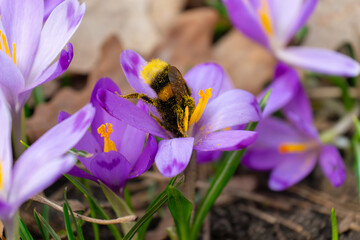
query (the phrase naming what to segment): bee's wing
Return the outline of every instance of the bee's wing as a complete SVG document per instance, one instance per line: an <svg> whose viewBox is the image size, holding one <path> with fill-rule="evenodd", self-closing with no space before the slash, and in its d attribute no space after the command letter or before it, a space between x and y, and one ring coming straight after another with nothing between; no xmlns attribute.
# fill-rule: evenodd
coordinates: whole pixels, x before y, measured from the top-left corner
<svg viewBox="0 0 360 240"><path fill-rule="evenodd" d="M178 69L177 68L173 66L169 66L168 77L169 77L169 81L171 85L171 88L175 96L177 102L181 102L184 96L189 96L191 95L191 91L187 85L185 80Z"/></svg>

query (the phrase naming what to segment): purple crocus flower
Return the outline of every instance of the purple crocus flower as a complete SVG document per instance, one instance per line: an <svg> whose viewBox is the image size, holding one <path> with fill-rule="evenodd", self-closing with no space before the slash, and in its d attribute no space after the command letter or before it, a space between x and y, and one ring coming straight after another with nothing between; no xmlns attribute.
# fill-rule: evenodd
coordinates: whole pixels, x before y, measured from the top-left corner
<svg viewBox="0 0 360 240"><path fill-rule="evenodd" d="M279 64L275 72L275 79L271 85L272 91L264 112L265 118L261 120L257 128L258 137L255 143L248 148L243 158L242 163L250 169L262 171L271 171L269 186L273 191L281 191L297 183L306 177L314 168L318 160L324 173L335 187L341 186L345 179L345 167L341 157L336 147L322 143L316 130L313 124L313 117L310 103L300 82L297 72L284 64ZM268 115L280 109L280 107L287 120L282 120Z"/></svg>
<svg viewBox="0 0 360 240"><path fill-rule="evenodd" d="M304 26L319 0L223 0L232 21L236 28L244 34L267 49L277 58L282 61L292 65L301 67L308 70L325 74L347 76L357 76L360 71L360 66L357 62L346 56L330 50L311 47L289 47L287 46L291 39L300 28Z"/></svg>
<svg viewBox="0 0 360 240"><path fill-rule="evenodd" d="M144 146L146 138L146 132L137 129L117 119L110 115L101 108L96 98L97 89L105 89L113 93L121 93L119 89L111 79L105 78L99 80L95 86L91 98L91 102L96 110L95 116L91 125L91 132L86 133L75 147L76 149L85 151L93 155L89 158L85 158L79 157L79 159L85 167L91 174L88 173L76 167L72 169L69 173L78 177L86 178L95 181L100 180L115 192L120 194L127 180L138 176L145 172L152 166L157 150L157 143L155 138L150 133ZM66 113L62 112L59 116L59 122L70 116ZM144 104L139 103L138 106L139 111L144 111Z"/></svg>
<svg viewBox="0 0 360 240"><path fill-rule="evenodd" d="M224 91L223 86L229 84L224 82L224 72L222 68L216 64L212 63L207 63L194 66L184 77L192 92L191 97L194 99L197 106L193 114L189 117L190 121L183 124L186 125L184 137L176 137L171 133L160 126L156 120L150 115L142 111L129 101L120 97L115 94L103 89L100 89L97 96L102 107L110 114L115 117L128 123L128 124L162 138L159 144L159 148L155 158L156 164L159 170L164 176L172 177L183 171L189 163L193 150L205 152L212 151L230 151L240 149L246 147L255 141L257 133L251 131L237 130L224 130L229 127L245 124L251 121L258 121L260 117L260 112L258 104L254 96L246 91L237 89ZM126 50L121 55L121 64L125 74L131 86L139 93L143 93L152 99L157 97L154 90L146 83L144 78L145 66L152 66L155 68L147 69L150 73L158 67L157 62L162 66L167 66L167 64L159 60L154 60L148 65L146 61L138 54L130 50ZM151 105L150 110L153 116L160 116ZM203 112L196 110L202 108ZM197 116L195 120L193 116Z"/></svg>
<svg viewBox="0 0 360 240"><path fill-rule="evenodd" d="M14 117L18 117L24 104L35 87L59 76L68 68L73 56L73 52L72 45L67 43L79 25L85 12L85 4L79 4L78 0L67 0L63 1L43 0L1 0L0 40L0 62L1 68L0 83L0 87L3 91L7 100L11 107ZM66 44L67 51L63 49Z"/></svg>
<svg viewBox="0 0 360 240"><path fill-rule="evenodd" d="M49 186L64 173L70 170L76 162L76 156L65 153L70 149L80 140L87 130L91 122L95 112L94 108L90 105L86 106L70 118L54 127L46 133L27 149L19 158L13 166L13 162L11 144L11 115L9 107L1 91L0 92L0 110L2 131L0 135L0 219L4 222L7 233L7 238L12 240L14 228L14 221L18 220L13 218L21 204L34 195L40 192Z"/></svg>

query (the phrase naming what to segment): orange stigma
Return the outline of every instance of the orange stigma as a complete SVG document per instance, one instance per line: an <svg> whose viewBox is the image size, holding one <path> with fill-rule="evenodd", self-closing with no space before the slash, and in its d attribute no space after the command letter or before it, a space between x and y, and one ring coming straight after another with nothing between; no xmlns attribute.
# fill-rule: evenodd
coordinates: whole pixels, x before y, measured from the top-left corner
<svg viewBox="0 0 360 240"><path fill-rule="evenodd" d="M269 8L267 2L267 0L262 0L261 3L261 5L258 11L258 14L260 18L260 20L265 31L266 31L267 35L271 36L273 33L272 23L271 21Z"/></svg>
<svg viewBox="0 0 360 240"><path fill-rule="evenodd" d="M12 45L13 49L12 50L12 56L11 54L9 46L7 40L6 36L0 31L1 40L0 41L0 51L4 51L13 61L16 66L16 46L14 42Z"/></svg>
<svg viewBox="0 0 360 240"><path fill-rule="evenodd" d="M304 145L306 144L294 144L291 143L287 144L281 144L279 147L279 152L282 154L295 153L299 153L303 152L308 148Z"/></svg>
<svg viewBox="0 0 360 240"><path fill-rule="evenodd" d="M103 123L97 130L101 137L104 137L104 152L115 151L117 151L115 144L111 139L110 141L110 135L113 131L112 126L112 124L108 123L106 123L106 127Z"/></svg>

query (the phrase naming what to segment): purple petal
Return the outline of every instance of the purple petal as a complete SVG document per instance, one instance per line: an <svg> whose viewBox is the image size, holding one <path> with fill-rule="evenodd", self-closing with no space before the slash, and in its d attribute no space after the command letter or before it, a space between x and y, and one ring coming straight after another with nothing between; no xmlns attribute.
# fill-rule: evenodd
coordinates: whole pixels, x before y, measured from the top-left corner
<svg viewBox="0 0 360 240"><path fill-rule="evenodd" d="M359 63L348 57L344 55L330 50L310 47L290 47L283 50L277 52L278 58L287 63L297 66L301 67L308 70L325 74L333 75L337 75L347 77L351 77L359 75L360 71L360 67Z"/></svg>
<svg viewBox="0 0 360 240"><path fill-rule="evenodd" d="M208 100L211 101L217 97L221 89L223 83L224 75L224 71L220 65L213 63L204 63L196 66L186 73L184 77L188 85L192 91L192 96L197 104L199 100L199 94L198 94L200 90L205 90L212 87L212 97Z"/></svg>
<svg viewBox="0 0 360 240"><path fill-rule="evenodd" d="M67 50L63 49L60 54L59 59L44 71L35 81L30 84L26 86L25 91L27 90L31 90L37 86L38 86L58 77L66 71L70 64L73 58L73 47L71 43L68 43L66 46Z"/></svg>
<svg viewBox="0 0 360 240"><path fill-rule="evenodd" d="M133 51L128 49L129 50L125 50L121 53L120 62L122 67L125 75L129 83L132 87L137 93L143 93L147 95L152 98L156 98L157 97L155 92L149 85L145 83L144 79L141 78L140 73L146 65L147 63L140 55Z"/></svg>
<svg viewBox="0 0 360 240"><path fill-rule="evenodd" d="M12 61L4 52L0 51L0 65L2 69L0 73L0 87L4 94L6 99L10 105L13 111L15 108L19 108L18 103L18 93L24 88L25 82L25 81L21 73L14 63Z"/></svg>
<svg viewBox="0 0 360 240"><path fill-rule="evenodd" d="M44 17L43 21L45 22L51 13L58 5L64 1L65 0L44 0Z"/></svg>
<svg viewBox="0 0 360 240"><path fill-rule="evenodd" d="M217 160L221 157L222 153L222 151L196 151L197 157L197 162L201 164L203 163L207 163L216 161Z"/></svg>
<svg viewBox="0 0 360 240"><path fill-rule="evenodd" d="M160 141L157 156L156 154L155 161L157 166L161 174L167 177L173 177L180 173L185 169L189 162L191 157L194 142L194 138L190 137L188 138L177 138L165 140Z"/></svg>
<svg viewBox="0 0 360 240"><path fill-rule="evenodd" d="M286 116L298 129L314 139L318 139L318 134L316 129L313 123L313 118L311 105L309 100L302 85L299 84L297 91L291 100L284 106L283 111Z"/></svg>
<svg viewBox="0 0 360 240"><path fill-rule="evenodd" d="M255 142L258 133L252 131L234 130L224 131L214 132L207 135L199 139L195 139L194 149L201 151L215 151L213 150L230 151L238 150L248 146Z"/></svg>
<svg viewBox="0 0 360 240"><path fill-rule="evenodd" d="M97 129L103 124L109 123L112 124L113 130L112 134L110 135L110 139L113 140L118 149L122 138L127 125L123 122L115 118L105 111L100 105L97 99L97 93L99 89L104 89L109 91L113 93L117 93L121 94L121 92L117 85L109 78L102 78L98 80L93 89L90 102L92 103L96 110L95 114L94 119L91 125L91 131L93 136L100 145L102 150L104 147L104 139L98 134Z"/></svg>
<svg viewBox="0 0 360 240"><path fill-rule="evenodd" d="M332 183L334 187L338 187L342 185L344 183L346 176L346 168L344 164L341 156L339 152L336 148L336 147L329 145L327 145L323 147L321 152L320 157L319 163L324 173L331 182Z"/></svg>
<svg viewBox="0 0 360 240"><path fill-rule="evenodd" d="M132 103L127 100L120 97L114 94L109 91L103 89L99 89L97 95L100 105L111 115L118 119L123 121L132 126L149 133L167 139L168 135L164 129L150 116Z"/></svg>
<svg viewBox="0 0 360 240"><path fill-rule="evenodd" d="M9 197L9 202L17 206L19 206L29 198L42 191L53 183L63 174L69 171L76 163L76 157L70 154L63 156L51 155L50 151L45 155L36 155L31 146L20 158L15 164L12 186ZM44 151L36 147L36 150ZM27 152L33 152L30 156Z"/></svg>
<svg viewBox="0 0 360 240"><path fill-rule="evenodd" d="M146 171L153 165L157 151L157 147L158 148L156 139L151 135L149 135L147 142L144 149L139 157L133 166L129 175L129 178L133 178L138 176L145 172Z"/></svg>
<svg viewBox="0 0 360 240"><path fill-rule="evenodd" d="M75 114L52 128L26 150L15 163L13 173L13 183L11 193L11 201L24 201L28 198L49 186L54 181L62 174L70 170L76 162L75 156L63 155L71 148L82 138L90 125L95 111L91 105L87 105Z"/></svg>
<svg viewBox="0 0 360 240"><path fill-rule="evenodd" d="M267 0L271 14L272 24L273 29L274 27L275 36L277 40L281 45L285 45L289 39L289 34L292 32L294 23L298 21L299 16L300 16L303 4L303 0L293 0L289 1L277 0Z"/></svg>
<svg viewBox="0 0 360 240"><path fill-rule="evenodd" d="M222 83L222 87L221 85L220 91L218 95L219 95L235 88L233 82L230 77L225 71L224 73L224 77Z"/></svg>
<svg viewBox="0 0 360 240"><path fill-rule="evenodd" d="M263 112L263 117L266 117L279 110L283 107L293 99L295 94L296 94L298 89L301 85L298 73L292 68L282 63L279 63L276 68L275 72L275 76L273 81L269 87L262 92L258 98L259 101L267 92L271 87L272 91Z"/></svg>
<svg viewBox="0 0 360 240"><path fill-rule="evenodd" d="M300 154L293 154L292 158L281 162L277 165L271 173L269 181L269 188L274 191L282 191L290 187L299 182L307 176L314 169L316 162L317 154L313 152L312 153Z"/></svg>
<svg viewBox="0 0 360 240"><path fill-rule="evenodd" d="M45 23L42 31L38 49L29 78L29 84L36 80L49 65L53 62L60 52L64 47L78 27L81 21L85 11L85 4L79 4L78 0L66 0L60 4L54 9ZM41 15L41 22L43 20Z"/></svg>
<svg viewBox="0 0 360 240"><path fill-rule="evenodd" d="M119 153L114 151L109 151L111 152L106 152L99 154L95 156L91 163L90 171L93 175L97 177L105 184L115 192L120 193L121 188L123 187L129 175L131 167L130 164L123 155Z"/></svg>
<svg viewBox="0 0 360 240"><path fill-rule="evenodd" d="M229 14L229 16L236 28L251 39L269 49L269 40L260 23L258 14L256 9L254 9L254 5L250 5L247 1L239 0L223 0Z"/></svg>
<svg viewBox="0 0 360 240"><path fill-rule="evenodd" d="M12 53L12 44L16 43L16 55L17 65L26 80L27 78L36 54L38 47L43 24L44 4L43 0L19 0L15 1L11 0L2 0L2 14L1 18L9 46Z"/></svg>
<svg viewBox="0 0 360 240"><path fill-rule="evenodd" d="M311 15L315 8L317 4L318 0L305 0L303 4L302 8L299 15L297 17L296 21L292 24L292 28L289 32L288 36L287 37L287 43L291 38L291 37L295 35L297 31L305 25L308 19Z"/></svg>
<svg viewBox="0 0 360 240"><path fill-rule="evenodd" d="M269 118L262 119L258 125L256 130L258 133L257 139L253 145L248 148L241 162L247 167L254 170L269 170L275 167L277 163L283 160L291 158L293 154L282 154L278 151L281 144L295 143L302 143L307 142L312 140L302 134L302 132L298 130L288 123L276 118Z"/></svg>
<svg viewBox="0 0 360 240"><path fill-rule="evenodd" d="M123 135L120 142L120 146L117 150L122 153L130 163L133 166L139 157L144 146L145 141L146 137L146 132L145 132L134 127L130 125L127 125L123 133Z"/></svg>
<svg viewBox="0 0 360 240"><path fill-rule="evenodd" d="M77 177L82 178L89 179L89 180L97 182L98 178L93 176L94 175L92 175L76 166L75 166L68 172L67 173L67 174Z"/></svg>
<svg viewBox="0 0 360 240"><path fill-rule="evenodd" d="M1 90L0 92L0 125L2 129L0 136L0 162L1 166L0 173L0 177L2 184L2 188L0 192L8 192L10 186L11 178L11 171L13 163L12 152L11 136L12 122L10 110L3 94ZM0 200L4 195L0 193ZM5 200L7 199L2 199Z"/></svg>
<svg viewBox="0 0 360 240"><path fill-rule="evenodd" d="M203 114L199 121L196 125L195 133L205 136L209 133L229 127L245 124L252 121L254 122L259 120L261 116L260 109L256 99L253 95L246 91L238 89L235 89L224 93L212 101L207 105Z"/></svg>

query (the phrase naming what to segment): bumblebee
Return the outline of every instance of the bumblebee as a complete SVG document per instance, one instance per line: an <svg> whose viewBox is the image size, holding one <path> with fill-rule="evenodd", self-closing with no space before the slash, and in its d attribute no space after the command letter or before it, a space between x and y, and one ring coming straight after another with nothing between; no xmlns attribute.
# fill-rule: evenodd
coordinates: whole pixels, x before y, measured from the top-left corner
<svg viewBox="0 0 360 240"><path fill-rule="evenodd" d="M158 59L154 59L145 66L141 73L142 77L145 81L157 94L157 98L151 98L142 93L136 93L123 96L121 97L128 99L135 98L140 99L149 104L155 107L160 115L161 119L160 119L153 115L152 116L162 127L172 133L176 137L186 137L188 128L191 124L191 118L196 112L195 100L191 96L191 91L181 73L177 68Z"/></svg>

